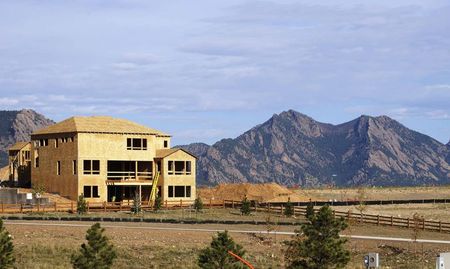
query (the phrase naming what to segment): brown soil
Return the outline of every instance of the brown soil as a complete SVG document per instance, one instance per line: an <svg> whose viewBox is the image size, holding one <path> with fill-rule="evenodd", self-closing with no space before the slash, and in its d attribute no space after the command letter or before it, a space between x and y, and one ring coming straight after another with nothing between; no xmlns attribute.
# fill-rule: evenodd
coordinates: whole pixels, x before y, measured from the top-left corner
<svg viewBox="0 0 450 269"><path fill-rule="evenodd" d="M295 193L290 190L275 183L257 184L241 183L239 184L221 184L213 188L202 188L198 189L199 196L204 200L231 200L240 201L246 196L250 200L256 200L260 202L286 202L289 198L293 202L309 201L309 199L305 196Z"/></svg>

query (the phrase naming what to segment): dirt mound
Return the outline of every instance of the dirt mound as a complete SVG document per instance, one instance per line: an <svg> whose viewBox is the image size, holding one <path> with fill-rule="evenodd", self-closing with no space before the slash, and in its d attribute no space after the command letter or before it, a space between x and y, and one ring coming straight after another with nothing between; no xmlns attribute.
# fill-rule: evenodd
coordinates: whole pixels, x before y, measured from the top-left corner
<svg viewBox="0 0 450 269"><path fill-rule="evenodd" d="M8 180L9 178L9 167L7 166L0 168L0 181L4 180Z"/></svg>
<svg viewBox="0 0 450 269"><path fill-rule="evenodd" d="M241 201L245 196L250 200L256 200L260 202L286 202L290 198L292 202L308 201L308 198L299 195L286 188L275 183L256 184L242 183L237 184L221 184L213 188L200 188L198 191L199 195L203 200L207 200L211 199L216 200L230 200Z"/></svg>

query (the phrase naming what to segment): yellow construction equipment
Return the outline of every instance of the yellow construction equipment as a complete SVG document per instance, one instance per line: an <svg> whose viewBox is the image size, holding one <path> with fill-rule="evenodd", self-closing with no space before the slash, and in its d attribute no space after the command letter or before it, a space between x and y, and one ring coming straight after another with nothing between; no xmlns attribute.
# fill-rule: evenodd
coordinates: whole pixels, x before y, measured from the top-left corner
<svg viewBox="0 0 450 269"><path fill-rule="evenodd" d="M157 170L153 179L151 192L149 202L149 206L151 206L153 207L158 193L158 189L157 186L160 174L159 170L158 172Z"/></svg>

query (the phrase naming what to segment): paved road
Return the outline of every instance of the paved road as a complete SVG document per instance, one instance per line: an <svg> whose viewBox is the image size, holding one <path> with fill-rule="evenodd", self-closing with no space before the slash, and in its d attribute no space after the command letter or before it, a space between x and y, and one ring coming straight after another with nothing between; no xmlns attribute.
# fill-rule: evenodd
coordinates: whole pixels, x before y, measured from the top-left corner
<svg viewBox="0 0 450 269"><path fill-rule="evenodd" d="M101 227L108 228L130 229L141 230L162 230L182 232L202 232L213 233L221 231L225 229L215 228L187 228L188 225L180 224L157 224L133 225L133 223L125 223L121 225L114 223L103 222ZM9 221L3 221L7 225L35 226L60 227L84 227L88 228L92 225L88 223L58 222L51 222L39 221L31 222ZM358 235L340 235L343 237L351 239L362 240L394 241L405 242L413 242L415 241L409 238L386 237L382 237ZM275 231L269 232L266 230L240 229L226 229L231 233L236 233L259 234L257 233L284 235L294 235L295 233L291 231ZM440 244L450 244L450 241L440 240L417 239L415 242L421 243ZM230 224L226 227L232 227Z"/></svg>

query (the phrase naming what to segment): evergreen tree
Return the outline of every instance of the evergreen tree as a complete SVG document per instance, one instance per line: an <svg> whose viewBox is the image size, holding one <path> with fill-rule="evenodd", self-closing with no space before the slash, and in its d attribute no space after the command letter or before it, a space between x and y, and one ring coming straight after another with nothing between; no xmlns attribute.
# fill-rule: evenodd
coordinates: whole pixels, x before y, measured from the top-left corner
<svg viewBox="0 0 450 269"><path fill-rule="evenodd" d="M89 228L86 235L87 244L83 243L81 246L80 250L72 255L71 260L74 269L107 269L112 267L113 262L116 257L116 252L113 245L109 241L107 237L103 235L104 229L105 228L101 228L100 224L96 223Z"/></svg>
<svg viewBox="0 0 450 269"><path fill-rule="evenodd" d="M242 264L229 254L228 251L230 251L239 256L242 257L245 255L245 251L241 245L235 243L233 239L229 236L227 231L222 232L218 232L216 237L214 235L210 246L200 251L198 259L198 264L200 268L207 269L232 269L243 268Z"/></svg>
<svg viewBox="0 0 450 269"><path fill-rule="evenodd" d="M285 206L284 213L284 214L286 217L290 217L294 215L294 208L290 200L290 197L289 197L287 202Z"/></svg>
<svg viewBox="0 0 450 269"><path fill-rule="evenodd" d="M302 224L301 230L302 234L298 230L296 236L288 244L288 248L285 255L286 263L286 268L293 269L321 269L344 268L350 259L350 253L345 248L345 239L340 238L339 233L345 229L347 225L343 218L335 218L332 211L327 204L320 209L320 211L311 217L310 222Z"/></svg>
<svg viewBox="0 0 450 269"><path fill-rule="evenodd" d="M3 227L3 222L0 218L0 268L3 269L10 268L14 268L15 259L14 256L14 247L12 242L11 237L7 230Z"/></svg>
<svg viewBox="0 0 450 269"><path fill-rule="evenodd" d="M131 208L131 212L135 214L140 214L138 213L142 212L141 198L138 193L135 193L135 195L133 199L133 203Z"/></svg>
<svg viewBox="0 0 450 269"><path fill-rule="evenodd" d="M314 217L315 213L314 210L314 206L312 202L310 201L307 206L306 208L306 212L305 216L308 220L312 221L310 220Z"/></svg>
<svg viewBox="0 0 450 269"><path fill-rule="evenodd" d="M163 204L162 197L159 195L157 195L155 201L153 208L156 211L160 210L162 207L162 202Z"/></svg>
<svg viewBox="0 0 450 269"><path fill-rule="evenodd" d="M245 196L243 200L241 202L241 206L240 210L242 215L250 215L251 211L251 204L249 200L248 200L246 196Z"/></svg>
<svg viewBox="0 0 450 269"><path fill-rule="evenodd" d="M87 211L87 204L83 194L82 193L79 197L78 195L77 206L77 213L80 214L85 214Z"/></svg>
<svg viewBox="0 0 450 269"><path fill-rule="evenodd" d="M203 208L203 203L201 198L199 197L197 197L194 202L194 205L193 205L196 212L198 212L202 210Z"/></svg>

